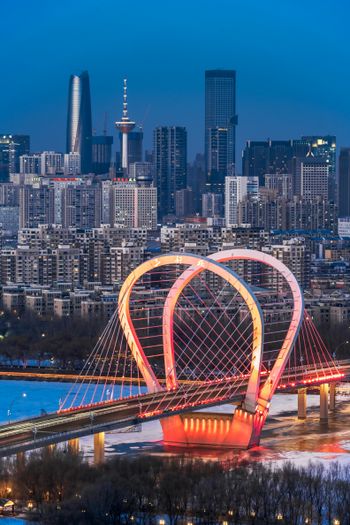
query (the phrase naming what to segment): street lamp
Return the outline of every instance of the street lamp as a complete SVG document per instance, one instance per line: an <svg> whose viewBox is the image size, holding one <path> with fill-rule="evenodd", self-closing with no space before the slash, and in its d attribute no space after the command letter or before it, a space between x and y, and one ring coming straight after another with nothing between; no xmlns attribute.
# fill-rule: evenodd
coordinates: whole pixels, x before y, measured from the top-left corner
<svg viewBox="0 0 350 525"><path fill-rule="evenodd" d="M23 399L27 397L27 395L24 391L23 393L13 399L10 404L7 411L8 421L10 424L10 420L12 413L12 408L15 402L18 400L23 398Z"/></svg>

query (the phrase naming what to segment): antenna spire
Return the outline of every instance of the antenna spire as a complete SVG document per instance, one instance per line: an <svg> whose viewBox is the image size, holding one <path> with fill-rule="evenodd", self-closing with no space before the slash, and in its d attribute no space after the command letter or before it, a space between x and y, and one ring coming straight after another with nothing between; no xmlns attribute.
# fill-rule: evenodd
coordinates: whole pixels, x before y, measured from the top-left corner
<svg viewBox="0 0 350 525"><path fill-rule="evenodd" d="M122 119L124 120L128 120L128 112L127 93L127 80L125 77L124 81L123 94L123 115Z"/></svg>
<svg viewBox="0 0 350 525"><path fill-rule="evenodd" d="M127 90L127 79L125 78L123 82L123 111L121 120L115 123L116 128L122 133L122 167L127 173L128 167L128 135L134 128L136 123L129 118L128 113Z"/></svg>

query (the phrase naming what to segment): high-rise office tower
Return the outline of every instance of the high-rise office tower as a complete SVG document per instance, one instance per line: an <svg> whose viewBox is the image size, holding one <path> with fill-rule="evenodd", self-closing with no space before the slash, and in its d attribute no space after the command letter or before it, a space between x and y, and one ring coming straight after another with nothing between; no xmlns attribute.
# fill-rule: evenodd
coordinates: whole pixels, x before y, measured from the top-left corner
<svg viewBox="0 0 350 525"><path fill-rule="evenodd" d="M276 197L282 197L286 199L291 199L293 195L293 178L291 174L283 174L276 173L272 174L265 174L265 188L270 191L270 194L275 194Z"/></svg>
<svg viewBox="0 0 350 525"><path fill-rule="evenodd" d="M207 181L207 187L209 191L217 189L220 187L220 191L224 192L225 176L234 172L235 158L235 136L237 122L236 107L236 72L233 70L209 70L205 72L205 157ZM220 166L220 170L217 170L218 163L214 159L213 153L216 148L219 148ZM225 168L223 171L221 165Z"/></svg>
<svg viewBox="0 0 350 525"><path fill-rule="evenodd" d="M256 176L251 177L241 176L228 176L225 180L225 221L227 228L239 224L237 212L238 212L238 206L244 199L248 198L255 201L259 200L259 178Z"/></svg>
<svg viewBox="0 0 350 525"><path fill-rule="evenodd" d="M93 173L100 175L101 174L107 174L109 171L111 160L113 137L105 135L99 136L92 136L92 169Z"/></svg>
<svg viewBox="0 0 350 525"><path fill-rule="evenodd" d="M91 185L81 184L74 186L68 186L62 190L62 223L63 227L92 228L99 227L101 223L101 190L99 185Z"/></svg>
<svg viewBox="0 0 350 525"><path fill-rule="evenodd" d="M175 195L176 207L176 218L182 218L191 216L194 212L194 204L193 206L194 200L193 191L190 187L185 189L177 190Z"/></svg>
<svg viewBox="0 0 350 525"><path fill-rule="evenodd" d="M110 211L111 197L111 193L112 181L110 180L104 180L102 181L101 182L101 223L104 224L110 224L111 216Z"/></svg>
<svg viewBox="0 0 350 525"><path fill-rule="evenodd" d="M110 223L112 226L116 225L131 228L144 228L154 230L157 226L157 189L154 187L138 186L136 183L128 181L119 181L110 187Z"/></svg>
<svg viewBox="0 0 350 525"><path fill-rule="evenodd" d="M152 185L153 181L152 164L149 162L134 162L129 165L129 178L137 182L139 185L148 186Z"/></svg>
<svg viewBox="0 0 350 525"><path fill-rule="evenodd" d="M18 173L20 168L20 156L29 154L30 146L30 137L27 135L0 134L0 182L7 182L9 179L9 174Z"/></svg>
<svg viewBox="0 0 350 525"><path fill-rule="evenodd" d="M9 206L11 207L19 205L19 185L11 183L0 183L0 206Z"/></svg>
<svg viewBox="0 0 350 525"><path fill-rule="evenodd" d="M339 217L350 217L350 147L342 148L341 149L339 157Z"/></svg>
<svg viewBox="0 0 350 525"><path fill-rule="evenodd" d="M301 196L305 199L310 200L317 197L321 197L327 200L328 198L328 187L330 166L326 161L309 156L301 162Z"/></svg>
<svg viewBox="0 0 350 525"><path fill-rule="evenodd" d="M168 215L175 215L176 209L175 195L177 190L186 188L187 174L187 132L185 127L173 126L175 127L159 127L154 130L154 170L158 193L158 215L160 219Z"/></svg>
<svg viewBox="0 0 350 525"><path fill-rule="evenodd" d="M41 172L41 155L39 154L33 154L31 155L21 155L19 161L20 159L20 168L19 173L24 174L40 174Z"/></svg>
<svg viewBox="0 0 350 525"><path fill-rule="evenodd" d="M41 175L54 175L58 172L61 172L63 169L63 157L62 153L60 153L53 151L44 151L41 155Z"/></svg>
<svg viewBox="0 0 350 525"><path fill-rule="evenodd" d="M269 143L269 173L282 174L286 174L291 172L292 150L292 140L270 140Z"/></svg>
<svg viewBox="0 0 350 525"><path fill-rule="evenodd" d="M64 155L64 172L66 176L75 176L82 173L81 162L81 157L79 153L69 153Z"/></svg>
<svg viewBox="0 0 350 525"><path fill-rule="evenodd" d="M228 174L228 165L227 161L228 149L228 128L209 128L208 133L208 143L207 166L207 172L209 176L210 183L209 187L212 193L223 193L225 178Z"/></svg>
<svg viewBox="0 0 350 525"><path fill-rule="evenodd" d="M242 161L242 175L251 177L258 176L260 186L265 186L265 175L269 173L280 174L284 174L291 173L293 153L291 141L283 141L268 140L264 141L247 141L246 146L243 152Z"/></svg>
<svg viewBox="0 0 350 525"><path fill-rule="evenodd" d="M293 195L301 196L301 163L307 156L311 155L310 150L310 145L308 141L301 139L293 139L292 142L292 170L291 168L292 179Z"/></svg>
<svg viewBox="0 0 350 525"><path fill-rule="evenodd" d="M62 224L63 219L62 198L63 192L66 188L71 187L77 186L81 184L81 179L76 178L72 177L73 178L61 177L53 177L50 181L50 187L52 187L54 192L54 224Z"/></svg>
<svg viewBox="0 0 350 525"><path fill-rule="evenodd" d="M19 228L37 228L39 224L52 224L54 221L54 189L47 186L35 186L25 185L19 188Z"/></svg>
<svg viewBox="0 0 350 525"><path fill-rule="evenodd" d="M122 134L122 145L121 166L126 175L128 171L128 137L129 133L133 130L135 126L135 122L131 121L128 115L127 89L127 81L128 80L124 79L123 98L123 112L122 119L114 123L116 127Z"/></svg>
<svg viewBox="0 0 350 525"><path fill-rule="evenodd" d="M302 140L309 143L310 147L310 151L314 157L325 162L329 165L329 169L328 188L329 199L334 202L336 199L337 186L336 181L336 136L318 136L303 136Z"/></svg>
<svg viewBox="0 0 350 525"><path fill-rule="evenodd" d="M269 141L250 141L250 140L246 142L245 150L243 150L242 161L242 174L245 176L256 176L259 178L259 182L260 186L264 186L264 175L268 172L269 160Z"/></svg>
<svg viewBox="0 0 350 525"><path fill-rule="evenodd" d="M194 203L194 212L201 213L201 208L202 196L205 191L206 184L205 165L205 158L204 154L198 153L195 158L192 164L189 165L188 169L187 182L187 186L193 190Z"/></svg>
<svg viewBox="0 0 350 525"><path fill-rule="evenodd" d="M209 193L202 194L202 216L208 218L214 218L218 219L218 218L222 217L223 207L223 194Z"/></svg>
<svg viewBox="0 0 350 525"><path fill-rule="evenodd" d="M308 140L300 139L293 139L292 142L292 156L298 158L305 158L308 154L310 151L310 144Z"/></svg>
<svg viewBox="0 0 350 525"><path fill-rule="evenodd" d="M129 134L128 141L128 161L129 165L135 162L142 162L143 158L143 131L141 128L137 128Z"/></svg>
<svg viewBox="0 0 350 525"><path fill-rule="evenodd" d="M87 70L79 75L71 75L69 83L68 108L66 153L76 153L80 155L81 159L81 173L86 174L91 172L92 168L92 128L91 105L89 76Z"/></svg>

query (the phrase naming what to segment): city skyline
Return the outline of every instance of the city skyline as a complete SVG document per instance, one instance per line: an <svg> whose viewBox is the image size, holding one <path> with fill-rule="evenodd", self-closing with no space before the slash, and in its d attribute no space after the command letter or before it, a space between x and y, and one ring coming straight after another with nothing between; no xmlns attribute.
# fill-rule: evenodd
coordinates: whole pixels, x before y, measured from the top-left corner
<svg viewBox="0 0 350 525"><path fill-rule="evenodd" d="M14 67L10 58L4 60L7 74L2 83L7 96L0 103L3 129L31 135L33 151L49 149L64 150L65 136L65 116L67 101L67 78L86 69L90 73L93 111L93 127L99 135L104 127L104 113L108 113L108 134L112 133L114 120L119 117L122 97L122 78L127 77L129 81L129 99L133 117L144 127L146 149L151 147L153 129L159 125L187 127L189 140L189 160L204 149L204 73L206 69L224 68L237 70L237 111L239 118L237 129L237 162L246 139L288 138L305 134L337 135L339 147L350 145L350 109L347 103L347 72L341 66L346 63L348 52L344 43L347 5L340 10L323 9L325 2L303 6L302 17L294 2L286 2L281 6L271 1L272 10L268 14L257 1L250 4L256 14L248 26L249 7L222 0L217 11L211 11L209 2L201 2L201 9L190 6L185 11L179 8L169 20L158 1L145 5L136 1L139 16L135 17L126 6L118 5L107 0L103 4L104 10L98 11L93 1L84 2L84 23L78 28L74 22L83 5L78 0L71 6L65 1L58 7L33 1L29 9L24 2L19 2L21 9L15 13L10 6L5 12L3 37L8 44L17 47L25 44L33 60L19 59ZM67 44L50 36L51 26L41 27L40 19L54 19L54 26L63 30ZM44 39L48 43L45 50L40 49L40 57L45 60L46 80L42 82L39 73L41 69L38 47ZM135 36L121 53L114 51L125 39L130 26ZM28 17L37 17L40 31L28 34ZM24 31L17 31L15 42L9 30L15 22ZM169 33L173 41L163 46L158 45ZM111 30L117 20L123 20L116 32ZM208 39L205 31L209 26L213 37ZM156 28L158 39L150 36ZM72 51L66 53L67 45Z"/></svg>
<svg viewBox="0 0 350 525"><path fill-rule="evenodd" d="M0 40L3 49L0 107L0 380L0 456L2 463L0 513L18 522L140 525L217 524L350 525L350 451L348 438L350 419L350 133L348 17L349 1L257 0L132 0L17 0L2 6Z"/></svg>

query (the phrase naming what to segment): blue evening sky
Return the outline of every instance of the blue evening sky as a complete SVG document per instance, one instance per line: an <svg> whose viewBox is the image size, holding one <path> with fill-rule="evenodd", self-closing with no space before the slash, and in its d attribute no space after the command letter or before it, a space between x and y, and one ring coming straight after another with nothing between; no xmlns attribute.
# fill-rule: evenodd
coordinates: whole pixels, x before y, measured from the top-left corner
<svg viewBox="0 0 350 525"><path fill-rule="evenodd" d="M203 149L204 71L211 68L231 68L237 70L238 158L245 139L286 138L297 137L303 134L337 134L339 145L350 145L350 56L349 33L350 2L345 0L131 0L16 0L1 2L0 21L1 66L0 85L0 132L29 133L32 137L32 150L51 149L63 150L65 142L66 108L69 75L87 69L90 73L94 127L98 133L102 132L105 111L108 115L110 133L113 121L121 116L122 78L127 75L129 82L129 106L131 117L144 125L146 148L151 146L153 128L157 125L185 125L188 129L190 158Z"/></svg>

